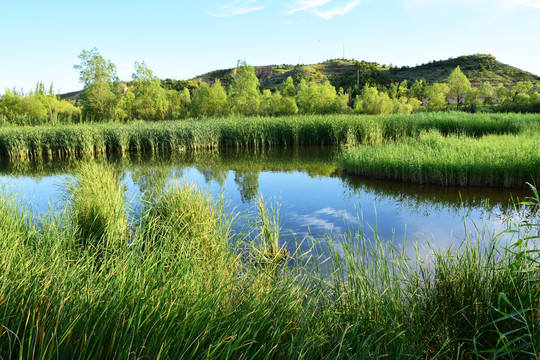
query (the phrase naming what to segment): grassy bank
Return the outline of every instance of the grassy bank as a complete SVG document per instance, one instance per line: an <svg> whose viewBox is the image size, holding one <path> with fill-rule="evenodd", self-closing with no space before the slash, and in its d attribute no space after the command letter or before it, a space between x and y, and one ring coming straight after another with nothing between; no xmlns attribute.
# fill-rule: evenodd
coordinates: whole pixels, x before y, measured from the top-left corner
<svg viewBox="0 0 540 360"><path fill-rule="evenodd" d="M535 252L520 258L519 247L509 251L495 245L495 240L470 238L458 249L434 250L428 259L411 259L393 245L367 239L359 228L335 239L344 251L331 251L334 272L327 274L304 270L301 254L294 254L280 268L275 256L277 240L267 230L276 227L270 213L262 215L252 231L269 238L267 245L254 252L239 251L236 246L242 239L230 232L230 214L224 214L221 204L191 185L173 186L147 196L144 208L134 224L125 223L127 209L117 206L125 195L113 169L91 165L82 167L66 191L67 211L38 221L8 194L0 196L0 354L3 358L83 359L92 358L209 358L277 358L334 359L379 357L398 358L490 358L494 356L524 358L540 356L540 335L538 325L540 287L533 280L538 278L537 256ZM259 211L266 212L270 209L261 205Z"/></svg>
<svg viewBox="0 0 540 360"><path fill-rule="evenodd" d="M121 154L127 152L150 153L231 147L291 146L304 145L339 145L355 143L362 144L378 144L390 140L394 141L417 135L424 130L435 129L444 134L466 134L470 136L479 136L487 134L517 134L527 130L538 130L540 119L537 115L503 114L426 113L407 116L365 116L343 115L321 116L301 116L270 118L225 118L221 119L157 122L136 122L125 124L109 123L48 126L0 127L0 157L11 158L62 157L102 154Z"/></svg>
<svg viewBox="0 0 540 360"><path fill-rule="evenodd" d="M354 174L376 178L389 179L424 184L468 186L488 186L525 187L527 182L540 184L540 141L537 133L516 135L485 136L479 139L462 136L445 137L437 132L427 132L416 138L410 138L398 143L388 143L373 147L361 146L348 149L341 154L340 165Z"/></svg>

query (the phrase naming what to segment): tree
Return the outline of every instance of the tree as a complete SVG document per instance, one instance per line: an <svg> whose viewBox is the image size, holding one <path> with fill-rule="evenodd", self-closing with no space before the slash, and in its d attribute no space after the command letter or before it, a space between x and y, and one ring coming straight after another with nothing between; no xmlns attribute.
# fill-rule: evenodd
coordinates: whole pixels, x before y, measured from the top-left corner
<svg viewBox="0 0 540 360"><path fill-rule="evenodd" d="M164 120L167 114L169 104L168 101L167 91L161 87L159 79L153 75L153 72L148 68L144 62L141 63L135 62L135 73L132 74L133 83L135 88L134 92L135 98L133 104L136 116L145 119L156 119Z"/></svg>
<svg viewBox="0 0 540 360"><path fill-rule="evenodd" d="M84 83L85 87L88 87L94 83L102 81L109 83L111 83L117 79L116 72L116 66L108 60L106 61L99 53L97 48L93 48L91 51L83 50L78 57L81 61L79 65L74 65L74 69L79 70L79 79L81 83Z"/></svg>
<svg viewBox="0 0 540 360"><path fill-rule="evenodd" d="M253 199L257 196L259 186L258 179L259 172L244 172L236 171L235 174L234 181L237 185L237 187L240 192L242 202L248 202Z"/></svg>
<svg viewBox="0 0 540 360"><path fill-rule="evenodd" d="M435 83L427 88L426 93L429 100L425 108L429 111L440 111L446 109L448 103L446 97L449 91L449 87L445 84Z"/></svg>
<svg viewBox="0 0 540 360"><path fill-rule="evenodd" d="M259 107L260 96L259 95L259 81L255 74L253 67L248 65L245 61L239 61L235 72L234 79L230 87L229 98L232 112L248 116L257 114Z"/></svg>
<svg viewBox="0 0 540 360"><path fill-rule="evenodd" d="M462 71L458 65L453 72L449 76L447 80L449 88L449 94L453 96L456 100L457 108L463 103L463 99L471 89L471 85L469 81Z"/></svg>
<svg viewBox="0 0 540 360"><path fill-rule="evenodd" d="M403 80L399 85L398 89L397 90L397 97L408 97L409 95L409 89L408 82L407 80Z"/></svg>
<svg viewBox="0 0 540 360"><path fill-rule="evenodd" d="M495 90L497 95L497 100L498 104L502 104L508 99L509 91L504 85L500 83Z"/></svg>
<svg viewBox="0 0 540 360"><path fill-rule="evenodd" d="M514 97L513 104L514 109L520 112L526 112L530 111L531 105L531 100L530 102L531 97L526 93L522 92L523 93L519 93Z"/></svg>
<svg viewBox="0 0 540 360"><path fill-rule="evenodd" d="M173 119L188 118L190 111L191 97L188 88L183 88L183 91L170 90L168 91L169 107L169 118Z"/></svg>
<svg viewBox="0 0 540 360"><path fill-rule="evenodd" d="M287 97L295 97L296 95L296 90L292 77L289 76L280 86L280 92L282 96Z"/></svg>
<svg viewBox="0 0 540 360"><path fill-rule="evenodd" d="M195 93L191 105L192 110L194 115L199 117L214 116L223 116L227 114L228 104L227 95L219 79L215 79L214 85L210 86L204 82Z"/></svg>
<svg viewBox="0 0 540 360"><path fill-rule="evenodd" d="M84 113L91 117L104 119L114 114L114 105L115 95L112 90L113 81L117 79L115 65L108 60L106 61L99 53L97 47L89 51L83 50L78 57L82 62L78 65L74 65L74 68L79 70L79 78L80 82L84 83L84 89L79 99L82 105Z"/></svg>
<svg viewBox="0 0 540 360"><path fill-rule="evenodd" d="M383 92L379 92L376 87L372 87L366 84L362 91L362 95L357 97L355 101L355 111L360 113L371 114L390 114L394 109L394 105L388 94Z"/></svg>
<svg viewBox="0 0 540 360"><path fill-rule="evenodd" d="M479 94L483 99L485 103L486 104L490 105L493 103L493 99L494 89L492 85L489 82L485 81L478 89Z"/></svg>
<svg viewBox="0 0 540 360"><path fill-rule="evenodd" d="M526 94L530 96L534 91L534 85L529 81L519 81L511 88L510 92L510 96L513 102L514 101L515 101L516 96L520 94Z"/></svg>
<svg viewBox="0 0 540 360"><path fill-rule="evenodd" d="M420 79L422 80L416 80L411 87L409 91L409 97L413 97L419 100L420 100L422 104L427 96L426 91L428 87L428 85L425 79Z"/></svg>
<svg viewBox="0 0 540 360"><path fill-rule="evenodd" d="M112 84L102 81L97 81L84 89L78 100L82 104L84 116L89 116L92 118L97 118L103 120L111 117L114 113L114 107L115 95L110 88Z"/></svg>

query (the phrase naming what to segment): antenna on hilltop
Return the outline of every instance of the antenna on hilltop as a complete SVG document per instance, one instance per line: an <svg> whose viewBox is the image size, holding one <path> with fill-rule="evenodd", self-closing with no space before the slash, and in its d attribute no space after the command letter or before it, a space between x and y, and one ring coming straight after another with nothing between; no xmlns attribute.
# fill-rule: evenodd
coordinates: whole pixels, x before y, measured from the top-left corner
<svg viewBox="0 0 540 360"><path fill-rule="evenodd" d="M345 59L345 45L343 45L343 57L341 58Z"/></svg>

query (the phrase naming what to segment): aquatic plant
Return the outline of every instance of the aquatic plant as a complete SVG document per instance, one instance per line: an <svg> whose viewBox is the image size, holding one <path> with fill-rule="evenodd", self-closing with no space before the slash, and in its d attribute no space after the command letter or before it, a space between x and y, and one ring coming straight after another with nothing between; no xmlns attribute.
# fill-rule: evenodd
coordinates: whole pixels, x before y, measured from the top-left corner
<svg viewBox="0 0 540 360"><path fill-rule="evenodd" d="M277 146L371 144L402 140L408 137L417 137L422 131L436 129L444 135L463 134L474 137L490 134L518 134L526 131L537 132L540 122L537 115L505 114L424 113L409 116L391 115L386 116L330 115L289 116L272 118L251 118L233 117L205 120L150 122L137 121L125 124L111 123L62 125L54 126L0 126L0 157L9 158L61 158L100 154L122 154L127 152L148 153L177 152L186 150L211 149L228 147L245 148Z"/></svg>
<svg viewBox="0 0 540 360"><path fill-rule="evenodd" d="M67 183L64 190L68 208L69 220L73 227L76 238L76 245L96 252L105 251L116 251L127 245L128 231L128 221L125 206L125 189L121 186L119 176L110 165L88 162L80 165L74 178Z"/></svg>
<svg viewBox="0 0 540 360"><path fill-rule="evenodd" d="M471 138L464 136L443 136L437 131L423 132L418 138L409 138L402 142L388 143L373 147L362 146L347 149L342 153L339 161L341 166L351 173L374 178L389 179L422 184L469 186L526 187L526 182L540 183L540 148L537 134L507 135L491 135L478 138Z"/></svg>

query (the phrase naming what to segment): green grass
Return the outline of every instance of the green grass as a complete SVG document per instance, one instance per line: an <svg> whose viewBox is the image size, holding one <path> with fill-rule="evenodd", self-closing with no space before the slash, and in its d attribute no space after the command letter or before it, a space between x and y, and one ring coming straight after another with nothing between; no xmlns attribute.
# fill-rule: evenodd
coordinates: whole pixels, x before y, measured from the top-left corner
<svg viewBox="0 0 540 360"><path fill-rule="evenodd" d="M399 143L388 143L377 146L361 146L348 149L343 152L340 159L340 165L352 173L364 176L424 184L454 185L463 186L488 186L525 187L527 182L536 184L540 183L540 144L537 133L517 135L491 135L476 139L463 136L453 136L445 137L435 131L421 134L418 138L411 138Z"/></svg>
<svg viewBox="0 0 540 360"><path fill-rule="evenodd" d="M223 207L206 193L188 184L177 184L146 196L146 204L120 248L115 242L102 242L100 255L81 247L70 246L80 238L80 227L94 228L93 221L79 222L71 213L92 207L105 217L108 212L114 218L113 200L96 201L90 207L74 200L64 213L52 214L38 220L9 194L0 196L0 357L5 358L75 359L104 358L282 359L425 358L537 358L540 354L540 334L538 328L540 289L536 280L539 275L537 252L524 252L523 244L508 249L498 246L496 236L471 235L457 248L441 249L431 246L429 256L411 255L388 243L366 237L362 229L351 229L340 237L325 240L331 252L331 273L317 272L317 257L311 258L312 270L303 269L301 260L314 254L295 254L277 271L267 271L262 263L246 262L235 244L246 240L230 231L231 214L223 214ZM73 194L121 194L114 181L97 181L94 189L70 188ZM82 188L94 187L86 178L98 170L91 166L81 169L76 178ZM529 223L537 231L537 217L533 211ZM115 173L103 167L104 178L111 179Z"/></svg>
<svg viewBox="0 0 540 360"><path fill-rule="evenodd" d="M205 120L174 121L153 123L140 121L126 124L107 123L48 126L0 127L0 158L61 158L101 154L122 154L127 152L148 153L178 152L178 151L232 147L241 148L313 145L376 144L391 140L396 141L412 136L418 136L422 131L435 129L444 134L464 134L477 137L487 134L516 134L526 131L538 131L540 119L537 115L505 114L426 113L407 116L364 116L352 115L300 116L269 118L230 118Z"/></svg>
<svg viewBox="0 0 540 360"><path fill-rule="evenodd" d="M117 251L126 245L128 234L128 221L125 206L125 191L120 184L118 176L111 166L95 163L89 163L79 166L78 176L67 184L65 189L68 206L68 212L70 216L70 221L73 225L76 238L76 246L98 252L102 250L112 250Z"/></svg>

